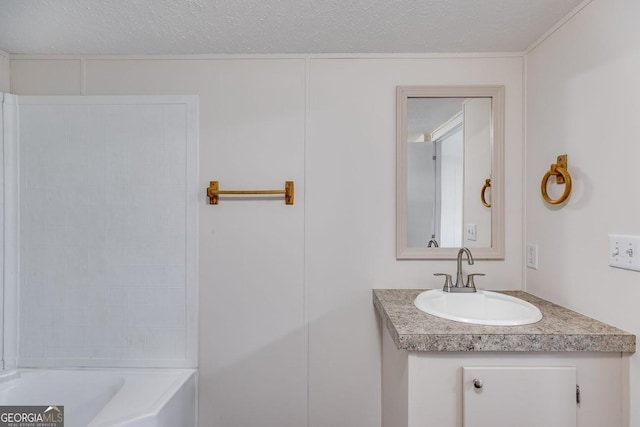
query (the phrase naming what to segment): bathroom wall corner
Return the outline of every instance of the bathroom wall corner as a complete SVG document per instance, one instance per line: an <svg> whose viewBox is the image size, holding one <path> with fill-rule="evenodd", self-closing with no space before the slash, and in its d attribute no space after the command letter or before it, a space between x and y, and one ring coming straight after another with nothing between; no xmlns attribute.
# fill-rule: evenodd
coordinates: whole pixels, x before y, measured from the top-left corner
<svg viewBox="0 0 640 427"><path fill-rule="evenodd" d="M10 92L10 58L9 54L5 52L0 50L0 92Z"/></svg>
<svg viewBox="0 0 640 427"><path fill-rule="evenodd" d="M19 234L18 211L18 181L17 158L17 96L4 93L2 101L2 134L0 138L2 149L2 162L1 166L2 184L2 231L4 239L2 250L3 269L2 274L3 281L1 326L3 335L2 347L3 369L11 369L16 367L17 351L17 315L18 299L17 284L19 260L18 255L18 238Z"/></svg>

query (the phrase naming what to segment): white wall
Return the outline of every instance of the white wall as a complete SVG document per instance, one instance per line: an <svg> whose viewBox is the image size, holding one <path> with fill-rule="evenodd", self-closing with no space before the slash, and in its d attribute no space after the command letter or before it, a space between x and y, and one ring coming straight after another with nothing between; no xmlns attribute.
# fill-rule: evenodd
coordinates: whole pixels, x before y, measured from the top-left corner
<svg viewBox="0 0 640 427"><path fill-rule="evenodd" d="M594 0L540 44L527 54L526 211L526 230L527 242L539 244L539 270L526 270L526 291L640 335L640 313L636 303L640 298L640 273L608 267L608 233L640 234L640 208L638 166L640 158L640 32L637 27L640 16L640 3L636 0ZM558 207L546 206L540 195L540 180L559 154L568 154L569 170L573 177L573 192L567 203ZM640 358L635 354L631 360L631 425L640 425Z"/></svg>
<svg viewBox="0 0 640 427"><path fill-rule="evenodd" d="M464 188L469 190L464 193L464 212L463 231L464 245L470 248L477 247L486 247L491 245L491 209L486 207L482 204L480 194L486 179L491 178L492 151L491 146L492 130L490 125L492 113L491 100L486 98L475 98L464 102ZM473 241L466 237L466 228L468 224L476 224L476 237ZM485 199L489 204L491 200L491 189L485 191Z"/></svg>
<svg viewBox="0 0 640 427"><path fill-rule="evenodd" d="M521 140L522 58L434 58L430 59L315 59L310 62L309 85L308 135L306 154L306 198L305 257L309 330L309 405L311 426L374 426L380 423L380 335L371 301L371 288L436 287L442 285L431 274L440 271L455 272L455 263L451 261L396 261L394 256L395 228L395 89L396 85L461 84L505 84L507 112L506 139L507 158L512 159L507 168L507 257L505 261L478 262L474 268L488 272L492 288L520 288L521 207L520 190Z"/></svg>
<svg viewBox="0 0 640 427"><path fill-rule="evenodd" d="M9 92L10 86L10 58L8 54L3 51L0 51L0 92Z"/></svg>
<svg viewBox="0 0 640 427"><path fill-rule="evenodd" d="M502 84L506 86L506 260L477 262L473 269L489 274L479 286L500 289L522 288L522 144L523 60L517 56L404 58L400 56L345 58L291 56L135 58L125 57L17 57L12 58L12 92L20 94L196 94L200 96L200 182L203 194L209 180L219 180L222 188L279 188L288 180L296 181L296 203L289 207L280 200L222 200L218 206L208 206L202 196L200 207L200 425L239 426L323 426L369 427L381 424L381 331L372 306L371 288L420 288L441 286L431 273L455 270L455 261L395 261L395 86L404 85Z"/></svg>
<svg viewBox="0 0 640 427"><path fill-rule="evenodd" d="M437 231L434 226L435 186L435 161L432 160L435 145L430 142L413 142L406 145L407 154L407 247L425 247L432 237L432 233Z"/></svg>
<svg viewBox="0 0 640 427"><path fill-rule="evenodd" d="M466 209L464 200L465 190L465 185L464 181L465 173L463 129L459 129L442 140L439 147L440 167L439 179L440 183L440 211L438 215L440 219L440 238L439 242L442 247L460 247L463 240L463 213Z"/></svg>

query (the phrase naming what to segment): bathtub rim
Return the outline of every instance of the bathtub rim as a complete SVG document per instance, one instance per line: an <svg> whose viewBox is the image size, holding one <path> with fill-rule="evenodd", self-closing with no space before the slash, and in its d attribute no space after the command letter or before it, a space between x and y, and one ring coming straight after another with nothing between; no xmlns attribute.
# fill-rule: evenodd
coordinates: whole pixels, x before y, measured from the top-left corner
<svg viewBox="0 0 640 427"><path fill-rule="evenodd" d="M102 408L91 421L89 426L110 426L127 425L132 422L145 419L150 417L157 416L176 394L193 379L194 403L194 417L197 426L198 414L198 369L194 368L131 368L109 367L91 368L83 367L43 368L21 367L16 369L0 370L0 386L5 382L20 378L23 373L52 372L60 373L69 372L79 373L83 372L123 376L125 383L112 398ZM108 416L109 412L115 410L117 414L123 405L127 410L131 410L130 399L140 398L139 394L132 393L131 387L127 380L131 381L135 377L158 374L168 374L172 377L163 389L153 396L145 395L146 401L136 407L139 413L123 418L115 418Z"/></svg>

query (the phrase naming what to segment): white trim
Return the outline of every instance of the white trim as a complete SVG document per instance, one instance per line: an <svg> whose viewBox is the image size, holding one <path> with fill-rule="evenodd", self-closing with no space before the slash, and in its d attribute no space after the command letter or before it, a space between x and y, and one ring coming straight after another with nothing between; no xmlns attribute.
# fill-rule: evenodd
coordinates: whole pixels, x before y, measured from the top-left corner
<svg viewBox="0 0 640 427"><path fill-rule="evenodd" d="M0 243L0 308L2 308L2 313L0 316L0 335L2 338L0 341L0 354L2 357L2 363L0 369L4 369L4 299L5 277L4 273L5 263L5 220L5 177L4 170L5 170L4 161L4 93L0 91Z"/></svg>
<svg viewBox="0 0 640 427"><path fill-rule="evenodd" d="M268 60L289 59L408 59L485 58L503 58L522 57L525 52L468 52L452 53L343 53L309 54L178 54L156 55L131 55L59 54L10 54L11 60L77 60L81 59L90 60L112 60L116 61L127 60L225 60L231 59L244 60L252 60L263 59Z"/></svg>
<svg viewBox="0 0 640 427"><path fill-rule="evenodd" d="M80 94L84 96L85 94L86 96L86 79L87 75L86 70L86 61L84 58L80 59Z"/></svg>
<svg viewBox="0 0 640 427"><path fill-rule="evenodd" d="M143 359L111 359L63 358L54 359L46 358L19 358L17 367L22 368L47 368L51 369L66 368L70 369L81 368L184 368L197 369L197 366L193 366L190 361L183 359L155 359L151 360Z"/></svg>
<svg viewBox="0 0 640 427"><path fill-rule="evenodd" d="M3 131L4 193L4 246L3 307L3 360L5 369L14 369L17 365L18 331L18 314L19 298L18 294L19 272L19 189L18 136L18 118L17 109L18 97L5 92L2 111Z"/></svg>
<svg viewBox="0 0 640 427"><path fill-rule="evenodd" d="M523 101L522 108L522 126L521 130L522 146L522 151L521 164L523 168L522 176L521 191L522 196L521 205L522 210L520 230L522 239L521 252L521 287L523 291L527 291L528 277L526 265L527 249L526 251L528 235L527 230L527 185L528 181L527 176L527 157L528 139L527 135L528 127L528 57L526 54L523 59L522 84L522 97Z"/></svg>
<svg viewBox="0 0 640 427"><path fill-rule="evenodd" d="M10 56L3 52L0 55L0 92L4 91L5 92L10 92L11 78L10 80L11 71Z"/></svg>
<svg viewBox="0 0 640 427"><path fill-rule="evenodd" d="M544 33L535 41L523 52L525 57L527 55L564 25L594 0L585 0L577 6L564 17L559 21L552 27Z"/></svg>
<svg viewBox="0 0 640 427"><path fill-rule="evenodd" d="M452 133L462 126L463 122L463 113L461 110L437 128L431 132L430 137L429 136L431 142L436 142L440 139L445 138L448 134Z"/></svg>
<svg viewBox="0 0 640 427"><path fill-rule="evenodd" d="M91 105L95 104L106 105L118 105L123 104L134 105L157 104L188 104L191 108L193 103L197 104L199 97L196 95L93 95L89 96L69 95L61 96L20 96L19 105ZM197 106L195 111L197 114ZM188 111L193 113L193 110ZM149 102L142 102L144 100Z"/></svg>
<svg viewBox="0 0 640 427"><path fill-rule="evenodd" d="M200 191L199 184L199 96L195 95L187 96L169 96L168 99L173 99L175 103L183 103L187 104L186 167L186 185L187 189L186 200L186 277L185 281L186 287L186 355L185 360L187 365L194 368L198 368L199 317L199 196Z"/></svg>
<svg viewBox="0 0 640 427"><path fill-rule="evenodd" d="M303 318L304 330L306 341L305 354L306 374L305 378L306 386L306 427L310 427L311 414L310 405L311 386L309 379L312 375L310 367L311 339L310 341L310 319L309 282L307 266L307 255L308 251L307 238L307 222L306 197L304 197L302 206L303 210L303 231L302 236L303 242L302 246L303 250L302 282L303 292ZM307 149L309 145L311 122L310 118L311 104L310 94L311 90L311 71L310 61L307 57L305 61L304 116L303 167L303 184L306 188L308 170L307 165Z"/></svg>

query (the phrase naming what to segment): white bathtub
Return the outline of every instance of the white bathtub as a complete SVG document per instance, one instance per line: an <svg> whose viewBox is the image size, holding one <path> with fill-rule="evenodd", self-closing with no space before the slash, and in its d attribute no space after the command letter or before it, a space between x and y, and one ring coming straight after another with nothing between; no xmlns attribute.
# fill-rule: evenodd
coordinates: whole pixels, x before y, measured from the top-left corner
<svg viewBox="0 0 640 427"><path fill-rule="evenodd" d="M20 369L16 371L6 371L0 374L0 405L64 405L65 427L191 427L196 425L196 371L192 369L102 369Z"/></svg>

